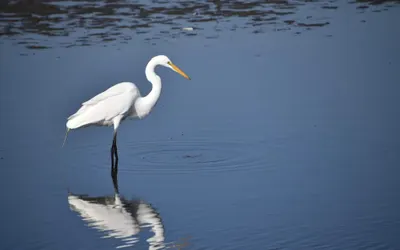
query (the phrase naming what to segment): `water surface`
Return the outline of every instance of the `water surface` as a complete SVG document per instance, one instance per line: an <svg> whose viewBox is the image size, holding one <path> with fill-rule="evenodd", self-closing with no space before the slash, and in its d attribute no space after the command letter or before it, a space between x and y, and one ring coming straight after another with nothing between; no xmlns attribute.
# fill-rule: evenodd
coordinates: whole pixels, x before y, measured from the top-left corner
<svg viewBox="0 0 400 250"><path fill-rule="evenodd" d="M399 21L400 11L398 1L362 1L358 2L316 1L194 1L171 3L164 1L58 1L2 1L0 5L0 126L0 158L3 205L0 212L2 236L1 249L113 249L125 245L136 249L232 249L399 249L400 209L398 190L400 144L398 139L400 74ZM110 150L113 129L96 127L71 132L63 149L66 118L77 110L82 102L118 82L134 81L145 95L151 90L143 71L149 59L156 54L166 54L193 79L189 81L167 69L156 69L163 81L162 95L151 115L144 120L122 123L118 140L119 157L118 193L114 189L110 173ZM129 207L124 217L110 221L111 211L94 223L85 217L82 206L111 210ZM103 230L108 221L117 222L113 230ZM129 232L121 238L115 227ZM146 218L148 228L140 218ZM73 208L71 201L79 202Z"/></svg>

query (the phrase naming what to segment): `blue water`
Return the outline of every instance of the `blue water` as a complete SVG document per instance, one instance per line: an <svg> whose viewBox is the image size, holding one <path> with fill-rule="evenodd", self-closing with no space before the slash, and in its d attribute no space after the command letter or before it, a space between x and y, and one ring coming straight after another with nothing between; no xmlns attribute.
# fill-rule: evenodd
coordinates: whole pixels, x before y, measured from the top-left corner
<svg viewBox="0 0 400 250"><path fill-rule="evenodd" d="M35 24L34 15L10 22L11 12L20 13L3 4L1 9L0 78L0 165L2 205L0 209L1 233L0 249L112 249L124 245L125 241L99 229L82 217L85 211L71 208L71 196L77 197L90 215L89 206L105 207L105 200L112 204L102 218L113 212L127 211L125 220L109 219L117 225L133 223L131 249L153 249L147 241L155 234L139 222L144 218L137 208L142 203L162 238L158 245L175 249L212 249L400 249L398 234L400 227L399 175L400 157L399 127L400 55L400 7L396 1L381 4L333 2L299 2L289 15L277 15L268 22L265 5L199 1L190 3L176 19L168 2L146 3L151 13L135 22L125 15L126 20L104 25L100 30L107 30L104 42L84 33L97 33L90 7L82 20L80 11L72 15L67 34L61 35ZM77 110L81 103L118 82L131 81L138 85L142 94L147 94L151 87L144 76L144 68L149 59L157 54L165 54L191 77L191 82L165 68L156 69L163 82L161 98L149 117L139 121L129 121L121 125L118 136L119 166L118 180L119 192L116 198L110 173L111 128L93 127L70 132L65 147L61 148L65 133L66 118ZM57 11L39 3L37 9L27 6L28 10L44 13ZM141 28L121 28L116 26L134 22L150 26ZM271 4L270 10L287 11L280 5ZM53 27L66 27L65 22L53 20ZM122 208L114 206L119 196L124 197ZM158 6L165 6L164 13L157 19ZM194 31L182 31L182 27L194 27ZM204 22L189 22L198 17ZM140 3L127 2L128 7ZM62 2L68 7L73 2ZM78 41L84 35L84 44ZM115 11L107 14L118 16Z"/></svg>

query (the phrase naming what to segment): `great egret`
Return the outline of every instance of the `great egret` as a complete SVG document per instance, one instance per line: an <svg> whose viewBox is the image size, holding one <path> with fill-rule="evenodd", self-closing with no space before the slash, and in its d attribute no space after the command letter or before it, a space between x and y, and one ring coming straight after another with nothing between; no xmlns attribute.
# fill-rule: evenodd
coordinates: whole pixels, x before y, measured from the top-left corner
<svg viewBox="0 0 400 250"><path fill-rule="evenodd" d="M111 147L111 153L112 169L114 166L114 154L117 165L118 159L117 146L116 144L117 130L121 122L128 118L137 118L141 119L147 116L155 105L160 96L162 86L160 77L154 71L156 66L160 65L171 69L178 73L190 81L190 78L180 69L165 55L159 55L152 58L148 63L145 69L145 74L147 79L152 85L152 91L147 95L142 97L136 85L131 82L121 82L111 87L87 101L82 103L82 105L76 113L68 117L66 125L67 130L63 144L64 146L69 130L87 127L92 125L101 126L109 126L113 125L114 129L112 146Z"/></svg>

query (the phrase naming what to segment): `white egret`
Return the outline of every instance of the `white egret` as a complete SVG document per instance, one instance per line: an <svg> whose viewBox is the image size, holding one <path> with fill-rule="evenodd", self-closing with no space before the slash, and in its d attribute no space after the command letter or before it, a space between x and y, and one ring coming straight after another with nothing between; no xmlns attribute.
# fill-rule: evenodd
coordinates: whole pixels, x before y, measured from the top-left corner
<svg viewBox="0 0 400 250"><path fill-rule="evenodd" d="M112 169L114 166L114 154L117 165L118 157L116 142L117 130L121 122L128 118L132 119L137 118L141 119L147 116L155 105L160 97L162 86L160 77L155 72L155 68L160 65L171 69L178 73L190 81L190 79L184 72L171 62L171 61L166 55L159 55L152 58L148 63L145 69L145 74L147 79L152 85L151 91L147 96L142 97L136 85L131 82L121 82L111 87L87 101L82 103L82 105L76 113L68 117L66 125L67 129L63 145L64 146L69 130L92 126L109 126L113 125L114 129L112 146L111 147L111 153Z"/></svg>

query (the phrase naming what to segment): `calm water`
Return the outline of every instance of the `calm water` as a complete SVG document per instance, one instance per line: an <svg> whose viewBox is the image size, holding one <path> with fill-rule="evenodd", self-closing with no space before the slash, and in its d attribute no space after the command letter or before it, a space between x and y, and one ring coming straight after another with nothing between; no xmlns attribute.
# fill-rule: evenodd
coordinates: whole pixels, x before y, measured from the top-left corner
<svg viewBox="0 0 400 250"><path fill-rule="evenodd" d="M111 249L126 247L133 249L247 249L400 249L400 202L399 198L400 154L399 130L400 56L400 6L398 1L180 1L91 1L83 2L61 1L0 1L0 164L2 205L0 209L1 233L0 249L44 249L48 250ZM157 70L163 81L162 95L151 115L143 120L124 123L120 128L118 144L120 161L118 180L110 177L110 150L113 129L96 127L71 132L63 149L66 118L77 110L82 102L120 81L134 81L145 95L151 90L143 72L148 59L158 54L166 54L193 79L189 81L163 67Z"/></svg>

